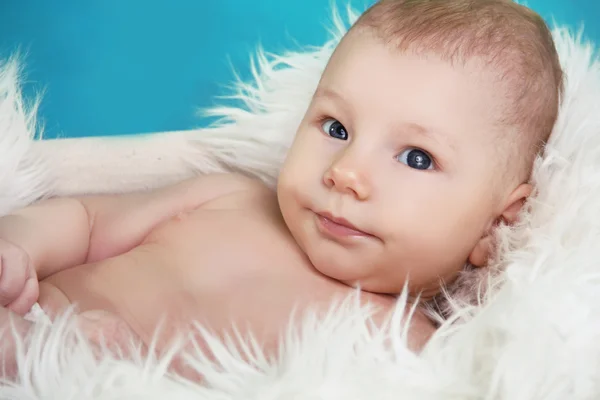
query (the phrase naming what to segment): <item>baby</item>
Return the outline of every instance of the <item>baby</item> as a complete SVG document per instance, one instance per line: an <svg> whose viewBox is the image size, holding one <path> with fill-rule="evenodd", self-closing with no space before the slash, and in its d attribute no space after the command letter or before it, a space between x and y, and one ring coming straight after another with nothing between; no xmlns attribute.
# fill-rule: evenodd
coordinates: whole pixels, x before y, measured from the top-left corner
<svg viewBox="0 0 600 400"><path fill-rule="evenodd" d="M278 335L294 309L318 305L325 309L335 299L347 295L360 286L363 301L377 306L376 321L381 321L395 304L395 297L407 286L412 297L425 301L439 294L443 284L451 284L466 264L484 268L493 248L493 231L499 223L513 224L532 189L529 180L533 160L549 136L556 119L563 77L550 33L541 18L527 8L505 0L382 0L363 14L337 47L325 70L283 166L275 193L257 180L234 174L205 175L164 189L143 193L46 200L0 218L0 299L5 307L23 315L37 301L50 316L76 303L81 321L117 335L120 326L148 345L158 325L166 326L165 341L194 320L219 333L234 325L241 330L249 329L266 348L276 349ZM410 345L418 351L435 328L423 312L417 313L412 322Z"/></svg>

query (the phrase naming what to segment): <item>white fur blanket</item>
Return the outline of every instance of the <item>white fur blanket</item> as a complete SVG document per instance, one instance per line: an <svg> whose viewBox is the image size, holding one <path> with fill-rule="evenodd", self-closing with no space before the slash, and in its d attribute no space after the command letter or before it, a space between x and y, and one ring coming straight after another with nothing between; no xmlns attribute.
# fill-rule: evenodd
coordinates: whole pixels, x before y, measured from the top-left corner
<svg viewBox="0 0 600 400"><path fill-rule="evenodd" d="M328 319L319 322L309 313L297 330L290 329L283 335L282 353L278 359L255 358L244 363L242 356L214 339L211 343L222 365L215 365L196 355L189 355L194 367L207 378L202 386L165 374L164 361L151 359L117 360L110 357L95 359L66 316L54 325L38 324L30 347L20 350L20 380L0 385L0 399L288 399L513 399L600 399L600 65L591 46L563 30L555 30L555 37L568 79L564 101L556 129L543 158L536 163L534 178L539 189L519 227L502 233L502 249L497 266L502 273L480 283L495 287L476 308L457 304L457 313L465 318L460 323L443 325L420 356L407 351L400 326L393 334L393 350L384 348L384 336L365 330L365 310L358 309L351 300L332 311ZM195 173L238 168L274 184L279 165L342 28L325 47L307 52L268 57L259 52L255 81L236 85L247 107L212 110L225 118L214 128L137 138L95 139L33 142L35 108L24 109L20 98L15 62L5 64L0 71L0 213L30 202L41 195L120 191L157 186Z"/></svg>

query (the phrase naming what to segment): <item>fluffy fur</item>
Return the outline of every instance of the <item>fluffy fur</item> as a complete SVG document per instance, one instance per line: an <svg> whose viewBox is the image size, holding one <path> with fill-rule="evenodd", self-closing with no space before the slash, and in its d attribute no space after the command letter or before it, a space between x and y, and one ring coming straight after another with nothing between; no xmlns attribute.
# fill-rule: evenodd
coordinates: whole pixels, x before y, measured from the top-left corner
<svg viewBox="0 0 600 400"><path fill-rule="evenodd" d="M41 135L37 129L36 122L37 98L26 108L18 84L19 65L14 58L0 63L0 214L4 214L13 208L27 205L48 191L51 185L46 173L47 169L40 154L32 148L32 140L36 132Z"/></svg>
<svg viewBox="0 0 600 400"><path fill-rule="evenodd" d="M190 364L207 378L203 386L164 373L166 359L120 360L107 356L97 360L66 313L55 325L40 323L19 353L20 380L0 385L0 398L59 399L170 398L186 399L511 399L587 399L600 397L600 210L597 204L600 199L600 64L592 47L562 28L553 32L568 80L559 120L543 157L536 162L534 178L538 188L519 226L499 232L500 250L492 274L465 279L464 292L469 295L483 289L480 304L467 305L468 296L457 294L454 304L455 318L443 325L420 356L407 351L400 319L405 298L401 296L390 337L367 329L368 310L358 307L354 297L333 308L327 318L317 322L314 313L307 313L299 326L291 326L283 333L280 357L268 360L262 357L250 337L245 337L251 361L246 363L231 345L235 338L223 344L206 332L220 365L212 364L199 354L189 354ZM0 189L0 210L5 211L47 194L68 194L90 191L119 191L148 187L194 173L228 169L242 170L274 185L279 166L333 47L344 30L338 18L333 40L322 48L279 56L258 54L253 83L237 82L237 97L244 101L245 108L221 108L210 111L224 118L210 129L142 138L142 150L157 157L168 136L176 139L177 154L165 154L168 177L151 177L129 162L134 171L116 183L110 183L117 170L85 164L86 139L30 145L35 109L24 110L16 82L16 63L6 63L0 73ZM127 166L126 149L116 155L110 152L119 143L132 150L131 139L120 139L102 149L103 163L109 166L109 159ZM98 174L98 185L91 185L75 177L81 170ZM77 171L56 168L60 154L70 156ZM59 179L53 184L43 173L45 167ZM159 170L151 157L140 166ZM44 164L30 162L34 153ZM383 346L387 338L392 339L392 349ZM59 184L62 176L71 183L67 186Z"/></svg>

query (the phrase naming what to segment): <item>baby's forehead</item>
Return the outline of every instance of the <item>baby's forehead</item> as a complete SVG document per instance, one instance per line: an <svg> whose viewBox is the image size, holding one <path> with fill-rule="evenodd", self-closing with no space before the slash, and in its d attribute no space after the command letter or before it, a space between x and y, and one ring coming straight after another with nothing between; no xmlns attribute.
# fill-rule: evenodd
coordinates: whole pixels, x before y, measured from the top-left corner
<svg viewBox="0 0 600 400"><path fill-rule="evenodd" d="M505 57L500 61L495 57L482 54L456 55L449 55L445 52L423 47L409 47L405 49L399 49L373 35L371 30L356 30L348 33L339 44L325 68L324 75L329 72L333 73L340 69L349 67L351 63L347 61L348 55L354 59L362 58L363 54L367 48L380 47L385 48L390 53L399 58L406 57L417 57L425 63L437 64L441 62L454 69L467 71L471 81L476 81L480 86L488 89L490 95L500 100L506 90L507 83L521 80L518 70L520 60L517 58ZM383 58L374 59L371 54L369 60L372 64L374 69L379 65L391 61ZM419 71L391 70L386 73L392 76L398 74L411 74ZM344 59L336 62L340 56ZM369 78L363 75L362 79Z"/></svg>

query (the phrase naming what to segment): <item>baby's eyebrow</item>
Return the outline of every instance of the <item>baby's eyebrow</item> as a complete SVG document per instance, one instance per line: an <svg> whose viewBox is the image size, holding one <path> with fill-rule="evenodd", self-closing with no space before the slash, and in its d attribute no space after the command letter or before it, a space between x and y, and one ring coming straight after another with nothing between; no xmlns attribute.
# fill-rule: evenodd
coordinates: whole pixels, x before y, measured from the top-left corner
<svg viewBox="0 0 600 400"><path fill-rule="evenodd" d="M319 86L314 94L314 98L323 98L331 100L343 107L344 111L348 112L352 111L352 107L340 93L328 87Z"/></svg>
<svg viewBox="0 0 600 400"><path fill-rule="evenodd" d="M456 152L456 148L449 138L449 136L440 131L436 129L430 129L424 126L417 123L409 122L411 123L403 123L399 125L396 129L404 131L408 130L420 135L424 136L441 144L449 147Z"/></svg>
<svg viewBox="0 0 600 400"><path fill-rule="evenodd" d="M331 98L342 101L345 101L341 95L336 91L332 89L327 87L319 86L316 91L314 97L322 97Z"/></svg>

